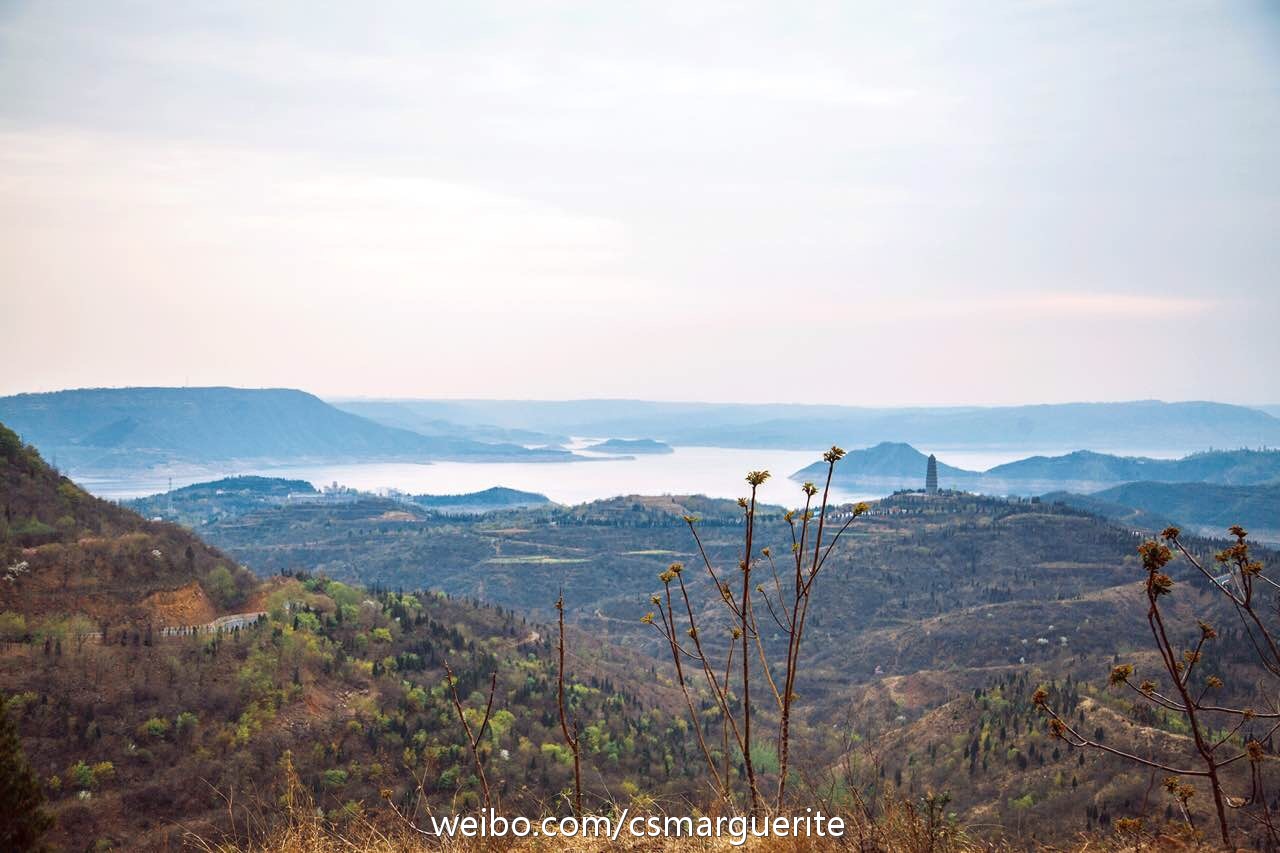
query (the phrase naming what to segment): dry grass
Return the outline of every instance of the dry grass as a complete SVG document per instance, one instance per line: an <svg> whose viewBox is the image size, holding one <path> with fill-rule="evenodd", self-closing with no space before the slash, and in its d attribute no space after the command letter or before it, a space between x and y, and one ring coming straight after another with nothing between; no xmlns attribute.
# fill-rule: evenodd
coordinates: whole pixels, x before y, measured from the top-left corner
<svg viewBox="0 0 1280 853"><path fill-rule="evenodd" d="M1039 853L1121 853L1125 851L1175 853L1220 850L1211 843L1191 841L1171 835L1145 836L1137 841L1118 835L1110 837L1087 837L1066 845L1044 846L1032 842L1012 843L973 840L962 837L933 843L893 822L881 826L867 834L850 833L842 839L750 839L744 846L734 847L728 839L620 839L616 844L605 839L567 838L495 839L440 839L406 830L384 831L369 826L340 830L315 823L291 825L259 841L247 844L211 843L199 838L188 838L188 843L205 853L390 853L532 853L616 851L726 851L747 850L756 853L785 853L853 851L860 853L1011 853L1015 851L1035 851Z"/></svg>
<svg viewBox="0 0 1280 853"><path fill-rule="evenodd" d="M443 838L418 830L392 811L390 824L379 822L377 816L368 816L339 827L326 821L301 804L283 824L250 841L214 841L193 835L186 838L190 846L205 853L431 853L538 853L556 851L722 851L744 850L773 853L857 851L861 853L1004 853L1017 850L1052 850L1025 843L1016 844L971 838L954 824L930 822L925 812L904 802L887 802L873 821L855 813L842 815L847 828L843 838L749 838L744 845L734 846L729 836L715 839L681 838L637 839L624 836L615 843L607 839L547 837L491 839ZM1116 839L1114 844L1096 838L1052 851L1058 853L1069 851L1091 851L1135 850L1132 840ZM1144 846L1142 850L1167 850L1190 849L1173 846Z"/></svg>
<svg viewBox="0 0 1280 853"><path fill-rule="evenodd" d="M326 822L300 800L289 814L281 813L284 823L250 841L212 841L194 834L186 838L187 845L204 853L531 853L616 851L754 851L758 853L785 853L853 851L860 853L1011 853L1022 850L1037 853L1185 853L1222 850L1210 840L1188 837L1181 832L1131 833L1117 832L1107 835L1083 835L1068 844L1047 845L1026 840L976 839L954 824L930 821L926 810L898 799L882 803L877 817L871 821L858 812L844 814L847 830L843 838L749 838L743 846L734 846L729 838L709 839L672 838L650 839L621 838L616 844L606 839L549 837L518 839L441 838L418 830L393 811L380 817L392 817L390 824L381 822L376 814L339 826Z"/></svg>

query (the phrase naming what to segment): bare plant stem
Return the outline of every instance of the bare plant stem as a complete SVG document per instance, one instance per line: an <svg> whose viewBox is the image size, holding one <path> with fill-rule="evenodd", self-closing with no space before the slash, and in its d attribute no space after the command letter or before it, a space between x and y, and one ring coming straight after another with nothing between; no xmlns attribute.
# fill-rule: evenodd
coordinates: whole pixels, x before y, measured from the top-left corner
<svg viewBox="0 0 1280 853"><path fill-rule="evenodd" d="M1124 663L1113 668L1110 679L1112 686L1125 686L1156 707L1182 714L1187 723L1194 753L1203 769L1180 769L1087 739L1049 706L1047 690L1039 688L1032 700L1049 715L1051 733L1075 746L1095 748L1150 768L1205 779L1210 788L1222 844L1231 847L1231 828L1227 810L1256 806L1262 815L1243 814L1263 826L1272 841L1280 841L1262 781L1263 745L1280 727L1280 713L1257 713L1251 708L1233 708L1203 702L1210 691L1223 687L1222 679L1210 675L1199 689L1192 688L1192 679L1208 642L1219 636L1206 622L1199 622L1200 636L1195 645L1180 654L1171 639L1160 598L1171 593L1176 583L1163 570L1173 556L1169 547L1149 540L1138 548L1146 572L1147 622L1162 665L1174 688L1162 694L1154 681L1133 684L1133 667ZM1219 562L1238 573L1238 593L1218 581L1179 540L1179 531L1171 526L1162 534L1219 591L1231 600L1261 664L1272 674L1278 671L1270 665L1277 656L1274 635L1253 608L1253 584L1256 577L1270 582L1262 573L1262 564L1250 560L1243 528L1232 527L1237 543L1216 556ZM1249 762L1252 789L1248 797L1226 798L1222 787L1221 770L1246 758ZM1235 738L1247 722L1256 719L1274 721L1270 729L1261 739L1251 739L1242 751L1223 759L1218 751ZM1176 777L1165 782L1179 802L1184 819L1191 825L1191 816L1186 804L1192 789L1178 786ZM1235 724L1215 725L1205 719L1211 714L1237 718Z"/></svg>
<svg viewBox="0 0 1280 853"><path fill-rule="evenodd" d="M755 556L758 488L769 476L768 471L752 471L746 478L751 490L749 497L738 500L743 511L744 535L742 558L738 563L742 576L741 596L736 598L729 584L720 580L691 516L685 517L711 581L732 617L732 639L728 645L723 680L708 658L698 630L697 617L681 573L684 565L676 563L658 576L664 585L664 596L651 598L661 614L660 627L652 611L642 619L662 631L672 655L677 678L713 779L726 804L733 806L729 750L731 733L741 756L752 815L770 808L782 809L786 789L792 714L801 647L814 581L841 535L855 519L868 509L864 503L855 507L849 519L828 545L824 540L833 469L845 451L833 446L823 457L829 465L814 542L809 542L809 530L817 488L806 482L804 489L806 497L801 528L797 531L792 510L785 515L791 529L794 570L789 601L784 602L784 587L769 547L760 549L771 565L777 608L763 585L754 590L761 595L773 621L787 638L785 669L780 682L775 678L753 603L752 573ZM752 647L780 712L778 743L780 774L776 800L767 805L760 794L760 781L752 752L754 712L751 693ZM682 662L684 655L701 665L710 691L724 719L721 738L724 752L724 770L718 772L703 734ZM689 624L692 652L681 645L670 587L677 580ZM730 703L733 673L736 664L741 680L741 722Z"/></svg>
<svg viewBox="0 0 1280 853"><path fill-rule="evenodd" d="M572 735L570 732L565 702L565 637L563 592L561 591L556 603L558 618L558 708L563 737L573 756L574 770L574 807L576 815L583 816L579 736L577 722L574 721Z"/></svg>
<svg viewBox="0 0 1280 853"><path fill-rule="evenodd" d="M727 788L719 773L705 741L683 671L679 646L675 634L675 621L671 603L670 584L665 584L665 606L664 625L677 675L677 680L685 699L698 742L714 781L714 786L718 796L725 800L726 804L730 803ZM692 617L691 606L689 612L691 629L690 634L694 641L698 656L705 668L706 662ZM717 686L712 684L713 692L719 693ZM685 604L689 606L688 598L685 594ZM681 587L683 592L683 581Z"/></svg>
<svg viewBox="0 0 1280 853"><path fill-rule="evenodd" d="M745 551L742 565L743 589L741 601L741 638L743 705L743 738L744 744L743 759L748 781L752 815L759 812L759 795L751 750L752 744L751 722L752 716L750 689L749 619L751 596L750 578L757 485L753 483L746 518Z"/></svg>
<svg viewBox="0 0 1280 853"><path fill-rule="evenodd" d="M488 699L483 719L478 731L474 734L465 716L464 709L456 689L456 678L446 660L444 667L454 705L466 737L481 785L486 808L493 808L493 803L483 764L478 749L489 723L496 689L497 672L492 673Z"/></svg>

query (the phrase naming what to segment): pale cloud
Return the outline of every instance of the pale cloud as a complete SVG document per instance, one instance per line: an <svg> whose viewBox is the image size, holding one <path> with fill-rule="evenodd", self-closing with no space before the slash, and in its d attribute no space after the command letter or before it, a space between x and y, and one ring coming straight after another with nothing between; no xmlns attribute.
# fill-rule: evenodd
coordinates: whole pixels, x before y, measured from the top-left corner
<svg viewBox="0 0 1280 853"><path fill-rule="evenodd" d="M317 265L335 264L402 275L444 274L484 279L502 274L579 273L618 263L627 251L626 229L617 222L558 209L551 205L481 188L409 175L361 170L312 156L194 144L160 145L128 137L66 133L0 133L0 220L11 237L77 237L81 246L150 237L161 248L172 245L244 255L307 257Z"/></svg>
<svg viewBox="0 0 1280 853"><path fill-rule="evenodd" d="M0 393L73 385L195 382L298 386L329 394L447 396L628 396L890 403L960 403L1147 396L1279 398L1280 296L1272 282L1280 261L1280 197L1277 15L1188 4L998 3L913 10L880 3L478 3L295 4L26 4L0 10L0 281Z"/></svg>
<svg viewBox="0 0 1280 853"><path fill-rule="evenodd" d="M1012 293L991 295L972 299L942 299L917 305L912 313L916 316L926 313L942 316L988 315L994 313L1017 317L1059 317L1075 319L1104 318L1150 318L1195 317L1215 308L1218 303L1211 299L1119 293L1079 292Z"/></svg>

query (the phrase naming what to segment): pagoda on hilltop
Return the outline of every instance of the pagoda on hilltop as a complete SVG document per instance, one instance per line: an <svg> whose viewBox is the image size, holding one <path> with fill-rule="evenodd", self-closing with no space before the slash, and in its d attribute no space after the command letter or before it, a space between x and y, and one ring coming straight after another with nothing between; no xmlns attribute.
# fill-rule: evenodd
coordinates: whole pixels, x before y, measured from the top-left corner
<svg viewBox="0 0 1280 853"><path fill-rule="evenodd" d="M927 466L925 488L926 494L937 494L938 488L937 461L935 455L930 454L927 461Z"/></svg>

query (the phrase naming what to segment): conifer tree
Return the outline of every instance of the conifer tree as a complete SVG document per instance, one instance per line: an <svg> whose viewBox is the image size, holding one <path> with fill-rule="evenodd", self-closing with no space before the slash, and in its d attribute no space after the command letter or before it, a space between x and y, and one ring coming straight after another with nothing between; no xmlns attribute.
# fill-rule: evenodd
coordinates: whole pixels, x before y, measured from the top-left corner
<svg viewBox="0 0 1280 853"><path fill-rule="evenodd" d="M39 840L53 822L43 808L43 795L36 778L26 760L15 726L7 713L4 702L0 700L0 849L16 851L32 851L44 849Z"/></svg>

